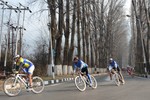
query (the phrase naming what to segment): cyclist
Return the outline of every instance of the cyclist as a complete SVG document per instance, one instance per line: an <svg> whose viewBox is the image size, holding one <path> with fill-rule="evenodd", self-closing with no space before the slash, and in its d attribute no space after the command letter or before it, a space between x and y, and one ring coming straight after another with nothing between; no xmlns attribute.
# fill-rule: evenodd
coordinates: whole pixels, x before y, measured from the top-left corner
<svg viewBox="0 0 150 100"><path fill-rule="evenodd" d="M113 72L117 70L117 71L120 76L122 80L123 85L125 82L120 69L119 66L116 61L113 60L113 58L110 58L109 60L109 64L108 68L111 81L112 79L112 74L115 73Z"/></svg>
<svg viewBox="0 0 150 100"><path fill-rule="evenodd" d="M32 78L33 72L35 68L32 62L27 59L23 58L21 57L23 56L17 55L14 57L16 69L17 69L19 73L21 70L25 73L26 73L29 80L29 88L32 89Z"/></svg>
<svg viewBox="0 0 150 100"><path fill-rule="evenodd" d="M86 72L86 75L90 81L90 87L92 84L91 77L89 73L88 72L88 65L81 60L76 56L75 56L73 60L73 65L74 73L75 73L77 68L81 70L82 73Z"/></svg>

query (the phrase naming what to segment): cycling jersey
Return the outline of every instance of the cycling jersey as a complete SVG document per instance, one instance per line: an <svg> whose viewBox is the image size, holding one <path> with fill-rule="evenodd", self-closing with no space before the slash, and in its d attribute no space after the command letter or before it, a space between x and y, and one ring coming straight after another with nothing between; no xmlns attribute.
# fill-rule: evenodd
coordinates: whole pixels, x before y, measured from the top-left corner
<svg viewBox="0 0 150 100"><path fill-rule="evenodd" d="M118 63L117 65L116 61L113 61L110 63L110 67L111 65L114 69L114 67L117 68L118 67Z"/></svg>
<svg viewBox="0 0 150 100"><path fill-rule="evenodd" d="M27 59L25 59L21 57L16 63L17 66L20 66L22 64L23 69L24 68L28 68L34 64Z"/></svg>
<svg viewBox="0 0 150 100"><path fill-rule="evenodd" d="M74 70L75 73L77 67L78 68L80 69L82 73L86 72L86 75L90 81L90 85L92 82L91 77L89 73L88 72L88 67L87 69L88 65L81 60L79 60L73 64Z"/></svg>
<svg viewBox="0 0 150 100"><path fill-rule="evenodd" d="M73 67L74 65L74 69L79 68L81 69L89 66L81 60L78 60L78 62L74 63Z"/></svg>
<svg viewBox="0 0 150 100"><path fill-rule="evenodd" d="M113 62L110 62L108 67L109 71L112 69L118 68L118 63L117 65L116 61L111 61Z"/></svg>

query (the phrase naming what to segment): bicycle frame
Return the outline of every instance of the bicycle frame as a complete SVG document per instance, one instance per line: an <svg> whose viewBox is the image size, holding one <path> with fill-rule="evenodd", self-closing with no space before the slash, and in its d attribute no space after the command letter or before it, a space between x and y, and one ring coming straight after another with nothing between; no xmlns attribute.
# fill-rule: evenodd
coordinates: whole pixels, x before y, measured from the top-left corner
<svg viewBox="0 0 150 100"><path fill-rule="evenodd" d="M91 84L86 80L89 80L85 74L81 72L80 72L77 74L81 77L79 78L83 78L84 81L89 85Z"/></svg>
<svg viewBox="0 0 150 100"><path fill-rule="evenodd" d="M16 74L14 77L15 77L15 82L14 83L13 86L15 86L16 83L17 83L17 81L20 83L22 82L24 84L25 87L28 87L27 83L23 80L22 76L27 76L26 74ZM18 80L19 80L19 81Z"/></svg>

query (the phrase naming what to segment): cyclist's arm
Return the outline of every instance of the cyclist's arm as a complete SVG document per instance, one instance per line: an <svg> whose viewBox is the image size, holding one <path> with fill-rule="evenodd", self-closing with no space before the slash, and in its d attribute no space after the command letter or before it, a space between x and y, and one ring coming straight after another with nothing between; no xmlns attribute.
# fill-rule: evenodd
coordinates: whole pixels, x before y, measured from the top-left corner
<svg viewBox="0 0 150 100"><path fill-rule="evenodd" d="M73 65L73 73L75 74L77 66L74 64Z"/></svg>
<svg viewBox="0 0 150 100"><path fill-rule="evenodd" d="M109 73L112 69L112 66L110 64L108 67L108 68Z"/></svg>
<svg viewBox="0 0 150 100"><path fill-rule="evenodd" d="M114 60L114 65L116 69L118 66L118 65Z"/></svg>
<svg viewBox="0 0 150 100"><path fill-rule="evenodd" d="M81 69L85 66L84 65L82 62L81 65L80 69Z"/></svg>
<svg viewBox="0 0 150 100"><path fill-rule="evenodd" d="M24 63L22 61L18 67L18 73L20 73L23 69Z"/></svg>

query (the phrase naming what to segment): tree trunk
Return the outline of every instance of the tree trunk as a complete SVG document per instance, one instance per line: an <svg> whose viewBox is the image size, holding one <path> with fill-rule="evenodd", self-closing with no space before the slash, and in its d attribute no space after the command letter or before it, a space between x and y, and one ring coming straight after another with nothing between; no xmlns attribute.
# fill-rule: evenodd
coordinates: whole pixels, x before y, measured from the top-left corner
<svg viewBox="0 0 150 100"><path fill-rule="evenodd" d="M73 16L72 27L71 42L70 49L69 48L69 53L68 57L69 55L68 59L69 57L68 61L69 65L72 65L73 54L74 48L74 42L75 30L75 26L76 12L76 0L74 0L73 12Z"/></svg>
<svg viewBox="0 0 150 100"><path fill-rule="evenodd" d="M70 31L69 33L70 22L69 9L70 9L69 2L71 0L66 0L66 23L65 36L65 41L64 52L63 61L63 65L68 65L68 57L69 43L69 39Z"/></svg>
<svg viewBox="0 0 150 100"><path fill-rule="evenodd" d="M142 40L142 34L141 21L140 23L141 19L137 13L136 8L135 2L137 1L132 0L132 3L134 10L136 18L136 22L137 34L137 38L136 51L136 67L140 67L142 67L143 61L143 53ZM140 68L140 69L138 68L140 72L142 69Z"/></svg>
<svg viewBox="0 0 150 100"><path fill-rule="evenodd" d="M58 65L62 64L61 54L62 48L61 46L62 42L62 37L63 29L62 31L63 27L62 28L63 24L64 17L63 12L63 0L58 0L58 5L59 3L58 7L59 5L59 18L58 27L58 31L56 43L56 53L55 64Z"/></svg>
<svg viewBox="0 0 150 100"><path fill-rule="evenodd" d="M56 11L55 7L56 9L55 5L56 6L55 2L57 1L53 0L47 0L49 6L47 7L49 8L51 17L49 18L51 18L50 21L51 21L50 26L51 34L50 32L52 39L51 37L52 41L52 47L55 53L55 48L54 50L55 46L55 37L57 29L56 26ZM50 57L50 51L51 53L50 49L51 50L49 47L49 59ZM48 63L50 63L50 58L49 61ZM55 54L54 55L55 57ZM51 59L52 59L52 58L51 57ZM52 62L51 61L51 63L52 63Z"/></svg>
<svg viewBox="0 0 150 100"><path fill-rule="evenodd" d="M78 56L80 59L81 55L81 43L79 42L81 42L80 29L80 22L81 18L80 5L80 0L77 0L77 34L78 48Z"/></svg>
<svg viewBox="0 0 150 100"><path fill-rule="evenodd" d="M149 64L150 66L149 62L149 58L150 52L149 52L150 38L150 21L149 10L147 9L145 0L143 0L144 4L145 12L147 24L148 31L147 32L147 47L145 47L145 51L146 63L148 71L150 71L150 67Z"/></svg>
<svg viewBox="0 0 150 100"><path fill-rule="evenodd" d="M83 54L83 60L86 61L86 52L85 47L86 49L85 44L85 0L82 0L82 19L81 23L82 33L82 40Z"/></svg>

